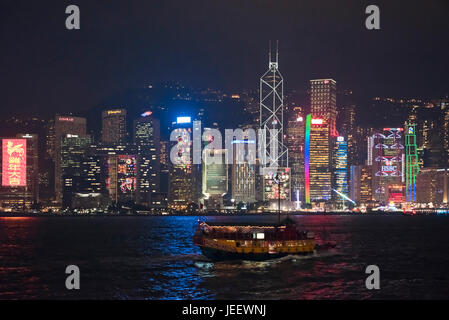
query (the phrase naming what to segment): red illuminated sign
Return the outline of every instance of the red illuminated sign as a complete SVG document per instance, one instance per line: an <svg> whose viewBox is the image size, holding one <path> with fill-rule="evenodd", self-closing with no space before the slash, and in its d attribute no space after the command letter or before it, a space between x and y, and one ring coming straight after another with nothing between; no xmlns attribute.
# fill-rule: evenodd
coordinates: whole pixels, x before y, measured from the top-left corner
<svg viewBox="0 0 449 320"><path fill-rule="evenodd" d="M64 117L59 117L58 120L60 121L64 121L73 122L74 120L74 118Z"/></svg>
<svg viewBox="0 0 449 320"><path fill-rule="evenodd" d="M13 187L26 186L26 139L2 139L2 186Z"/></svg>

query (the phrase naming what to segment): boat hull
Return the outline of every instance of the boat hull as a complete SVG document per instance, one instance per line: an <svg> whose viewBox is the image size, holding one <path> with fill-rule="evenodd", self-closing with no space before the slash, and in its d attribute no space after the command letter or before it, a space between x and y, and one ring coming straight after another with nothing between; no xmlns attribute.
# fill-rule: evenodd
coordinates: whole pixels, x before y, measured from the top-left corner
<svg viewBox="0 0 449 320"><path fill-rule="evenodd" d="M264 261L268 260L281 258L289 255L293 253L242 253L232 252L201 246L200 248L204 256L210 259L215 261L238 260L260 261ZM294 255L309 255L313 252L302 252L300 253L294 253Z"/></svg>

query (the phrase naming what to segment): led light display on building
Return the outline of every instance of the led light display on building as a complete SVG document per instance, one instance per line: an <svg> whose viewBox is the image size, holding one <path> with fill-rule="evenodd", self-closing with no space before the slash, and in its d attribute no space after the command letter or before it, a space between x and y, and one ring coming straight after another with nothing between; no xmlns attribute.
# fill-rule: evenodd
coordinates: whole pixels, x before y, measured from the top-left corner
<svg viewBox="0 0 449 320"><path fill-rule="evenodd" d="M373 190L375 200L383 204L396 203L400 203L399 188L395 187L402 184L402 175L404 146L402 144L402 128L384 128L384 130L376 133L372 136L373 144ZM390 192L391 186L394 186L394 192Z"/></svg>
<svg viewBox="0 0 449 320"><path fill-rule="evenodd" d="M26 139L3 139L2 142L3 151L2 154L2 186L15 187L26 186Z"/></svg>
<svg viewBox="0 0 449 320"><path fill-rule="evenodd" d="M308 114L306 118L306 122L305 143L305 149L304 153L305 163L304 167L305 169L305 200L306 204L310 204L310 174L309 170L310 152L310 141L311 119L311 114Z"/></svg>
<svg viewBox="0 0 449 320"><path fill-rule="evenodd" d="M277 199L286 200L290 200L290 168L282 168L280 167L276 169L266 168L264 170L264 196L265 200L279 200Z"/></svg>
<svg viewBox="0 0 449 320"><path fill-rule="evenodd" d="M136 191L136 176L137 172L136 163L136 159L134 155L118 155L117 170L117 177L119 189L122 193L130 193Z"/></svg>
<svg viewBox="0 0 449 320"><path fill-rule="evenodd" d="M228 168L225 161L227 154L227 150L223 149L209 149L205 155L203 166L203 193L206 195L225 195L228 191L228 174L227 170ZM216 162L212 160L217 158L221 159Z"/></svg>
<svg viewBox="0 0 449 320"><path fill-rule="evenodd" d="M191 117L185 116L181 116L183 117L177 117L177 124L190 123L191 123Z"/></svg>

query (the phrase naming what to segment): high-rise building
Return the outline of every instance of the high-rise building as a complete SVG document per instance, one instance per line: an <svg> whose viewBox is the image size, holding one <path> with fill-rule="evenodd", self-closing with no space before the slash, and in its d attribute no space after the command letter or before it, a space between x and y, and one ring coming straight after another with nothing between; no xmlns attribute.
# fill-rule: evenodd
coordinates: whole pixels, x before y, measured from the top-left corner
<svg viewBox="0 0 449 320"><path fill-rule="evenodd" d="M357 205L364 205L366 206L371 204L373 199L372 188L372 171L371 166L365 165L354 165L350 167L350 177L351 175L350 183L350 198L355 201Z"/></svg>
<svg viewBox="0 0 449 320"><path fill-rule="evenodd" d="M372 178L373 178L371 166L366 165L362 165L364 166L361 166L360 181L360 201L362 204L369 205L373 200Z"/></svg>
<svg viewBox="0 0 449 320"><path fill-rule="evenodd" d="M449 168L423 168L419 173L416 178L416 202L419 203L429 205L434 207L438 207L442 205L447 205L449 202Z"/></svg>
<svg viewBox="0 0 449 320"><path fill-rule="evenodd" d="M22 139L26 139L27 155L27 163L26 167L27 173L27 181L26 194L30 201L37 203L39 200L39 157L38 134L17 134L15 138Z"/></svg>
<svg viewBox="0 0 449 320"><path fill-rule="evenodd" d="M333 166L332 170L333 174L333 188L337 192L333 193L335 202L338 203L345 200L341 195L348 196L348 165L347 161L348 157L348 144L346 140L343 136L340 136L335 139L334 146Z"/></svg>
<svg viewBox="0 0 449 320"><path fill-rule="evenodd" d="M110 200L111 201L116 204L123 202L135 201L137 180L137 162L136 158L137 151L134 144L125 144L112 145L99 143L101 144L92 145L92 151L95 156L100 159L100 169L102 188L101 187L102 193L107 194Z"/></svg>
<svg viewBox="0 0 449 320"><path fill-rule="evenodd" d="M183 116L181 117L177 117L176 121L172 123L171 144L169 154L170 167L169 190L168 202L171 209L180 210L184 210L192 203L197 203L197 165L193 164L192 153L192 122L191 117ZM178 152L171 153L176 145Z"/></svg>
<svg viewBox="0 0 449 320"><path fill-rule="evenodd" d="M284 142L284 103L283 78L279 70L278 50L276 48L275 60L272 59L271 45L270 44L269 61L269 68L260 79L260 87L259 91L260 99L260 128L264 131L261 143L261 154L260 159L262 167L288 167L288 150Z"/></svg>
<svg viewBox="0 0 449 320"><path fill-rule="evenodd" d="M14 138L7 138L1 139L2 145L2 151L0 155L1 163L0 208L8 210L21 210L30 209L33 204L39 202L38 173L38 152L37 135L33 134L19 134Z"/></svg>
<svg viewBox="0 0 449 320"><path fill-rule="evenodd" d="M55 163L55 195L57 203L60 204L62 203L62 180L61 157L61 147L62 139L66 137L68 134L78 136L86 136L86 120L85 118L69 116L55 116L55 133L54 137Z"/></svg>
<svg viewBox="0 0 449 320"><path fill-rule="evenodd" d="M289 151L288 155L289 157L289 165L291 169L291 193L292 191L291 200L300 203L305 203L305 191L304 187L305 183L304 174L304 151L306 119L304 118L303 114L299 109L295 112L292 112L291 118L289 119L286 137L287 141L286 143Z"/></svg>
<svg viewBox="0 0 449 320"><path fill-rule="evenodd" d="M110 173L111 179L114 172L116 175L116 181L117 185L116 194L117 203L136 202L137 180L137 159L135 155L117 155L114 162L111 158L110 167ZM116 169L111 166L117 165Z"/></svg>
<svg viewBox="0 0 449 320"><path fill-rule="evenodd" d="M127 113L125 109L112 109L110 110L104 110L102 113L102 127L101 142L108 144L121 144L125 142L127 133L126 128L126 117Z"/></svg>
<svg viewBox="0 0 449 320"><path fill-rule="evenodd" d="M443 155L444 161L443 163L445 167L449 167L449 99L444 99L446 100L441 102L442 118L442 126L441 126L443 142Z"/></svg>
<svg viewBox="0 0 449 320"><path fill-rule="evenodd" d="M246 203L251 203L256 201L255 186L257 173L255 164L256 154L256 141L247 139L242 140L234 140L232 143L233 152L232 173L231 184L232 182L232 197L237 204L241 202Z"/></svg>
<svg viewBox="0 0 449 320"><path fill-rule="evenodd" d="M398 205L404 201L404 190L403 185L405 182L404 172L405 158L405 150L402 137L403 128L385 128L376 132L372 137L372 158L373 180L373 191L374 199L379 203L383 205L394 204Z"/></svg>
<svg viewBox="0 0 449 320"><path fill-rule="evenodd" d="M330 136L329 137L330 131L325 119L321 118L314 118L309 114L306 118L305 149L305 198L307 204L314 203L316 204L325 202L331 200L331 182L332 184L331 167Z"/></svg>
<svg viewBox="0 0 449 320"><path fill-rule="evenodd" d="M416 139L416 125L413 123L406 123L405 128L405 172L403 173L405 176L405 186L406 202L415 202L416 198L416 177L419 172L419 165L417 148Z"/></svg>
<svg viewBox="0 0 449 320"><path fill-rule="evenodd" d="M161 166L160 147L160 122L150 113L148 112L143 114L141 118L134 121L134 144L136 145L137 153L137 188L136 199L137 203L149 206L151 206L152 198L159 199L160 187L160 170Z"/></svg>
<svg viewBox="0 0 449 320"><path fill-rule="evenodd" d="M91 137L87 135L83 136L68 134L61 139L61 151L60 155L61 159L62 196L62 206L65 208L72 207L72 202L73 196L77 193L86 193L91 192L95 183L99 183L99 175L92 182L92 176L85 175L84 169L92 173L86 168L90 167L91 163L88 158L89 151L92 141Z"/></svg>
<svg viewBox="0 0 449 320"><path fill-rule="evenodd" d="M227 150L225 149L205 149L203 158L202 171L203 180L202 187L204 198L204 204L206 209L221 210L223 206L223 196L228 193L228 165L226 164Z"/></svg>
<svg viewBox="0 0 449 320"><path fill-rule="evenodd" d="M355 104L352 91L343 91L339 96L339 101L337 121L337 127L341 137L342 135L348 139L346 139L348 146L348 166L350 166L358 163L357 151L355 147L356 139L355 140L356 130L356 104Z"/></svg>
<svg viewBox="0 0 449 320"><path fill-rule="evenodd" d="M311 113L313 117L321 118L325 120L327 124L330 131L330 137L334 137L338 136L338 133L336 125L337 119L337 92L336 81L332 79L318 79L314 80L310 80L311 88L310 94L311 98Z"/></svg>

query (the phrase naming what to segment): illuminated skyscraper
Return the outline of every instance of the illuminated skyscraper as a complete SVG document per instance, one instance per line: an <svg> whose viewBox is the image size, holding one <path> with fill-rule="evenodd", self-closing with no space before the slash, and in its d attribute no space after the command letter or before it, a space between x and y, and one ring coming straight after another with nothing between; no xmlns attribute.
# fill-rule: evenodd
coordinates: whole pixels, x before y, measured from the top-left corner
<svg viewBox="0 0 449 320"><path fill-rule="evenodd" d="M363 204L369 204L373 201L373 197L372 180L373 179L372 170L371 166L365 165L359 167L361 167L360 182L360 202Z"/></svg>
<svg viewBox="0 0 449 320"><path fill-rule="evenodd" d="M394 203L398 204L404 201L403 183L405 182L404 171L405 159L404 148L402 140L402 136L403 128L385 128L376 132L372 137L372 149L373 189L373 195L375 200L381 204L386 205Z"/></svg>
<svg viewBox="0 0 449 320"><path fill-rule="evenodd" d="M227 194L228 190L228 165L226 164L227 150L225 149L206 149L204 153L202 168L202 173L203 179L202 188L204 197L204 201L206 209L219 210L223 207L223 196Z"/></svg>
<svg viewBox="0 0 449 320"><path fill-rule="evenodd" d="M311 96L311 113L313 117L321 118L325 120L327 124L330 131L330 137L336 137L338 134L336 126L337 116L337 109L336 102L337 96L336 81L332 79L317 79L315 80L310 80L311 88L310 94Z"/></svg>
<svg viewBox="0 0 449 320"><path fill-rule="evenodd" d="M416 139L416 135L415 131L416 127L414 123L407 123L405 127L405 145L406 149L405 156L405 172L406 202L415 202L416 198L416 187L415 185L416 177L419 171L419 164L417 150Z"/></svg>
<svg viewBox="0 0 449 320"><path fill-rule="evenodd" d="M15 138L5 139L1 139L1 144L2 152L0 153L1 171L0 202L0 207L15 210L19 210L30 209L32 204L39 201L38 166L38 139L36 134L17 134Z"/></svg>
<svg viewBox="0 0 449 320"><path fill-rule="evenodd" d="M137 169L138 173L137 178L137 185L136 202L144 205L151 206L152 198L159 198L160 188L160 124L158 119L155 119L151 113L144 113L140 119L134 121L134 141L137 151Z"/></svg>
<svg viewBox="0 0 449 320"><path fill-rule="evenodd" d="M340 136L345 136L348 146L348 166L358 164L358 157L356 147L356 106L354 100L352 91L343 91L338 97L339 101L337 121L337 126Z"/></svg>
<svg viewBox="0 0 449 320"><path fill-rule="evenodd" d="M125 109L114 109L110 110L104 110L102 113L102 130L101 139L103 143L112 144L120 144L126 142L126 115L127 113Z"/></svg>
<svg viewBox="0 0 449 320"><path fill-rule="evenodd" d="M426 204L432 203L434 207L445 206L449 203L449 168L423 168L419 173L416 178L416 198L415 202L419 203Z"/></svg>
<svg viewBox="0 0 449 320"><path fill-rule="evenodd" d="M444 100L446 101L441 102L442 118L442 126L441 126L443 142L443 147L444 161L443 163L445 167L449 167L449 99Z"/></svg>
<svg viewBox="0 0 449 320"><path fill-rule="evenodd" d="M289 119L286 137L287 141L286 142L289 152L288 154L289 158L289 165L291 169L291 189L292 193L291 197L292 201L305 203L305 191L304 187L305 183L304 166L304 152L305 134L306 120L301 112L297 111L292 113L291 119Z"/></svg>
<svg viewBox="0 0 449 320"><path fill-rule="evenodd" d="M350 178L350 198L355 201L359 205L369 205L373 202L372 183L372 170L371 166L367 165L354 165L350 167L351 180Z"/></svg>
<svg viewBox="0 0 449 320"><path fill-rule="evenodd" d="M278 68L278 50L276 47L275 60L272 61L271 43L270 42L269 63L269 68L260 79L260 128L264 130L261 145L261 154L260 158L262 167L288 167L288 150L284 143L284 105L283 78Z"/></svg>
<svg viewBox="0 0 449 320"><path fill-rule="evenodd" d="M197 202L197 165L194 165L192 159L192 122L191 117L181 116L183 117L177 117L176 121L172 123L171 144L168 152L169 156L170 166L169 191L169 195L168 199L170 208L177 210L185 210L189 204ZM179 152L172 154L172 149L176 144Z"/></svg>
<svg viewBox="0 0 449 320"><path fill-rule="evenodd" d="M68 207L72 207L72 198L75 193L81 193L88 192L89 187L91 187L87 176L84 175L84 164L88 157L89 150L92 140L90 136L83 136L68 134L62 138L61 145L61 163L62 185L62 205L64 208Z"/></svg>
<svg viewBox="0 0 449 320"><path fill-rule="evenodd" d="M86 120L85 118L69 116L56 116L55 121L54 149L55 151L55 192L56 200L60 205L62 202L62 181L61 158L61 147L62 139L66 137L69 133L71 135L86 136Z"/></svg>
<svg viewBox="0 0 449 320"><path fill-rule="evenodd" d="M334 146L333 167L333 187L338 193L334 193L334 198L337 203L343 200L338 194L339 193L348 196L348 167L347 163L348 153L348 146L347 142L343 136L340 136L336 138Z"/></svg>
<svg viewBox="0 0 449 320"><path fill-rule="evenodd" d="M330 132L329 128L325 120L321 118L312 118L312 115L308 115L306 119L305 155L305 173L306 203L318 203L325 202L331 199L331 184L332 180L331 171L331 158L329 142L330 138L329 136Z"/></svg>
<svg viewBox="0 0 449 320"><path fill-rule="evenodd" d="M236 203L242 202L245 203L251 203L256 201L255 189L256 175L255 156L256 150L256 141L245 139L243 140L234 140L232 143L233 152L232 173L232 197Z"/></svg>

